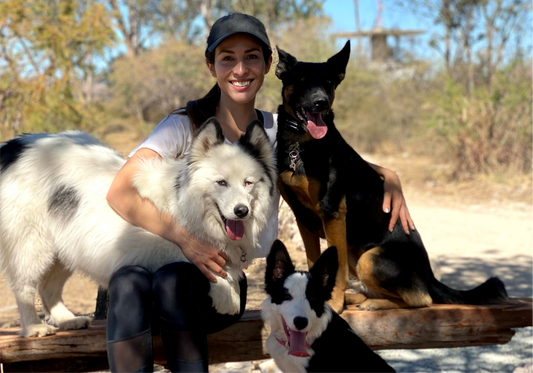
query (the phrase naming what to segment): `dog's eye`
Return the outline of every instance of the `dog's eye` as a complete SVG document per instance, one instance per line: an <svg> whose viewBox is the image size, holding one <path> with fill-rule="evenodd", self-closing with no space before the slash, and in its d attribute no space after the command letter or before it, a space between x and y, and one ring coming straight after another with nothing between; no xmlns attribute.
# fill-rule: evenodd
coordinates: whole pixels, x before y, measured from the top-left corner
<svg viewBox="0 0 533 373"><path fill-rule="evenodd" d="M328 84L332 84L332 81L328 79L324 81L326 82L324 83Z"/></svg>
<svg viewBox="0 0 533 373"><path fill-rule="evenodd" d="M245 187L247 187L253 185L253 182L251 181L245 181L244 183Z"/></svg>
<svg viewBox="0 0 533 373"><path fill-rule="evenodd" d="M286 293L284 297L285 298L283 299L288 301L293 299L293 297L288 293Z"/></svg>
<svg viewBox="0 0 533 373"><path fill-rule="evenodd" d="M224 180L217 180L216 183L221 186L227 187L227 182Z"/></svg>

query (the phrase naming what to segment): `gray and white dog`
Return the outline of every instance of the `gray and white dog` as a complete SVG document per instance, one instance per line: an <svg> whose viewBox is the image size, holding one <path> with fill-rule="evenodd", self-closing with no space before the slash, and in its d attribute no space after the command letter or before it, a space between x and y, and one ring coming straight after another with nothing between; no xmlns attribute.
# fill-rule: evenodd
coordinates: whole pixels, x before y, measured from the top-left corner
<svg viewBox="0 0 533 373"><path fill-rule="evenodd" d="M17 299L23 336L42 336L56 333L56 329L76 329L86 327L91 320L86 317L75 317L62 302L62 288L75 269L90 277L105 288L113 273L124 265L140 265L153 272L168 262L187 261L180 248L173 243L127 222L108 206L106 195L114 177L126 161L116 152L85 133L75 131L58 134L34 134L24 135L4 143L0 149L0 267ZM243 136L234 145L226 144L219 122L214 117L201 127L191 146L191 151L185 158L176 160L151 159L144 161L134 179L134 184L142 197L151 200L160 211L168 213L195 236L212 244L227 254L228 260L224 268L228 276L211 285L210 295L218 313L237 314L240 303L238 280L241 275L241 257L252 259L259 234L270 216L271 201L276 182L275 162L269 140L260 122L252 122ZM41 323L34 306L34 297L38 290L48 322Z"/></svg>

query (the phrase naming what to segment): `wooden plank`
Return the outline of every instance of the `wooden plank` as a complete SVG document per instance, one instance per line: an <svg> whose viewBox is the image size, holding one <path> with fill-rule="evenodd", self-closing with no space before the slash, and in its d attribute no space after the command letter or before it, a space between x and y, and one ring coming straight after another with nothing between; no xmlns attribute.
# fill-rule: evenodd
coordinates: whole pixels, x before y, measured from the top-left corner
<svg viewBox="0 0 533 373"><path fill-rule="evenodd" d="M73 357L32 361L15 362L6 364L2 364L4 373L12 373L29 372L33 373L38 372L100 372L109 370L109 365L107 360L107 356L101 356L97 357Z"/></svg>
<svg viewBox="0 0 533 373"><path fill-rule="evenodd" d="M362 339L373 349L406 349L456 347L501 344L509 342L514 334L513 328L532 326L532 298L514 299L509 304L489 306L435 305L426 308L367 312L358 310L351 306L342 314ZM0 362L5 363L74 357L99 357L106 356L105 321L94 321L88 329L73 331L61 331L57 335L40 338L23 338L18 336L18 328L0 330ZM259 311L247 311L240 322L222 331L209 336L210 363L254 360L268 358L264 344L269 332L260 319ZM164 362L160 338L156 337L154 343L156 362Z"/></svg>

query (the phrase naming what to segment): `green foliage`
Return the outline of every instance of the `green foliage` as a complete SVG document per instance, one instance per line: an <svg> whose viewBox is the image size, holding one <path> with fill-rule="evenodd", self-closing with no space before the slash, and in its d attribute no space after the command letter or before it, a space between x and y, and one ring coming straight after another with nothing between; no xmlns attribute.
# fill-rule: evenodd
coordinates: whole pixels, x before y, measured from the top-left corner
<svg viewBox="0 0 533 373"><path fill-rule="evenodd" d="M236 12L240 12L252 15L264 22L266 26L271 31L275 30L281 25L293 24L302 20L306 20L310 18L318 17L322 15L324 0L225 0L219 2L219 6L225 13Z"/></svg>
<svg viewBox="0 0 533 373"><path fill-rule="evenodd" d="M362 66L358 66L358 60L350 60L345 79L337 89L335 103L336 122L340 130L344 135L358 150L366 152L383 151L397 152L419 133L421 125L419 119L419 109L423 104L428 83L424 77L428 70L428 66L424 64L400 67L394 71L389 71Z"/></svg>
<svg viewBox="0 0 533 373"><path fill-rule="evenodd" d="M0 136L6 138L21 132L55 131L71 128L90 128L98 109L84 102L80 81L93 67L87 63L87 57L102 52L104 47L111 44L113 39L113 32L105 10L101 5L72 0L57 2L42 0L26 1L8 0L0 3L0 29L3 36L0 41Z"/></svg>
<svg viewBox="0 0 533 373"><path fill-rule="evenodd" d="M130 116L135 116L140 120L152 122L157 122L169 113L185 105L189 100L196 99L205 95L215 82L208 71L203 54L203 48L181 42L173 41L162 45L148 52L132 58L120 58L113 63L110 77L112 100L108 107L116 115L125 117Z"/></svg>
<svg viewBox="0 0 533 373"><path fill-rule="evenodd" d="M241 11L256 16L265 23L273 46L277 45L300 60L315 62L325 61L339 50L330 34L331 21L323 16L323 0L96 0L6 0L0 2L0 141L21 132L57 131L74 128L120 137L124 128L130 129L129 140L144 135L168 113L207 93L215 81L208 72L204 59L205 35L214 19L229 12ZM440 45L444 58L442 66L431 61L402 63L391 66L367 64L364 60L350 60L344 82L337 89L334 107L337 126L358 151L388 151L396 154L405 147L420 144L425 151L454 162L457 177L479 172L502 174L502 170L531 172L531 143L532 95L530 62L516 35L530 15L531 7L522 0L473 1L469 0L396 0L444 27ZM274 75L278 55L274 52L274 61L256 100L257 108L275 112L281 100L281 83ZM105 65L102 76L96 75L95 62L111 55L116 56L115 49L126 53ZM508 47L515 38L516 51Z"/></svg>
<svg viewBox="0 0 533 373"><path fill-rule="evenodd" d="M479 87L468 95L464 86L450 79L444 79L441 90L436 89L430 97L425 114L429 127L438 139L444 142L455 165L455 177L461 177L481 172L488 173L505 169L521 172L531 172L532 137L531 124L532 114L531 103L533 98L531 83L531 71L527 65L511 65L498 73L490 90L487 86Z"/></svg>

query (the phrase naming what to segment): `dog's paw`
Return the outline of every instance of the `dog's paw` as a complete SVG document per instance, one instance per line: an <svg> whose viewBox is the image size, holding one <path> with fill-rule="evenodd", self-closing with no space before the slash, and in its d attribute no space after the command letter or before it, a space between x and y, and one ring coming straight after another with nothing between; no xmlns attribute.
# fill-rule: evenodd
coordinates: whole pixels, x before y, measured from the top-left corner
<svg viewBox="0 0 533 373"><path fill-rule="evenodd" d="M234 288L231 283L227 281L219 278L217 283L211 283L211 286L209 294L212 299L214 308L221 314L225 314L234 315L240 312L240 297L238 292Z"/></svg>
<svg viewBox="0 0 533 373"><path fill-rule="evenodd" d="M357 306L360 310L369 311L373 311L378 310L381 308L379 303L377 300L373 299L368 299L366 300Z"/></svg>
<svg viewBox="0 0 533 373"><path fill-rule="evenodd" d="M27 337L43 337L49 335L53 335L57 333L58 328L55 327L51 325L45 324L31 324L22 330L22 336Z"/></svg>
<svg viewBox="0 0 533 373"><path fill-rule="evenodd" d="M80 316L58 323L59 330L83 329L88 327L92 320L90 317Z"/></svg>
<svg viewBox="0 0 533 373"><path fill-rule="evenodd" d="M348 305L353 305L357 304L358 305L364 302L367 298L364 294L358 293L345 293L345 303Z"/></svg>

